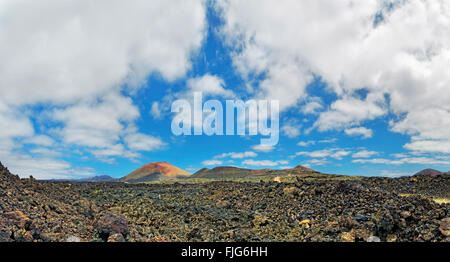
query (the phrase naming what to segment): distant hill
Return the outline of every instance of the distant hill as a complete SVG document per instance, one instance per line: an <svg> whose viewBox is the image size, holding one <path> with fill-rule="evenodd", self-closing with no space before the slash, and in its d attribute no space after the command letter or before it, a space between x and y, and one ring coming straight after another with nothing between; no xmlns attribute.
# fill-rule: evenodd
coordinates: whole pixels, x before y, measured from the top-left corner
<svg viewBox="0 0 450 262"><path fill-rule="evenodd" d="M416 176L430 176L434 177L438 175L444 174L446 174L442 172L434 169L425 169L413 175Z"/></svg>
<svg viewBox="0 0 450 262"><path fill-rule="evenodd" d="M106 175L98 175L100 176L95 176L91 177L76 179L48 179L44 181L59 182L111 182L116 181L116 179L110 176Z"/></svg>
<svg viewBox="0 0 450 262"><path fill-rule="evenodd" d="M163 180L181 178L185 178L191 176L191 173L181 169L166 162L155 162L142 166L126 176L120 179L119 181L124 182L145 182Z"/></svg>
<svg viewBox="0 0 450 262"><path fill-rule="evenodd" d="M275 170L277 169L246 169L230 166L224 166L216 167L212 169L204 168L198 171L189 178L209 178L213 179L230 178L236 178L252 176L274 175L303 174L319 174L321 173L300 165L296 167L291 169Z"/></svg>
<svg viewBox="0 0 450 262"><path fill-rule="evenodd" d="M212 169L204 168L200 170L191 176L191 178L220 178L237 177L244 176L252 174L252 170L248 169L246 169L230 166L222 166L220 167L216 167Z"/></svg>
<svg viewBox="0 0 450 262"><path fill-rule="evenodd" d="M292 169L286 169L283 171L291 172L299 174L308 174L315 173L317 174L321 172L319 172L314 170L303 166L301 165L299 165Z"/></svg>
<svg viewBox="0 0 450 262"><path fill-rule="evenodd" d="M107 175L100 175L98 176L97 176L86 178L78 179L74 181L81 182L104 182L116 180L112 177Z"/></svg>

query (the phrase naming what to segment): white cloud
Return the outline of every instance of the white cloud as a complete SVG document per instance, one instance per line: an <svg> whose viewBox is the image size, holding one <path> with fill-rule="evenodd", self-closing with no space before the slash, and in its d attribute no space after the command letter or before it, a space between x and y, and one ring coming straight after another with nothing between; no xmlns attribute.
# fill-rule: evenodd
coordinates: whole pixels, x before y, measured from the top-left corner
<svg viewBox="0 0 450 262"><path fill-rule="evenodd" d="M64 109L57 109L51 115L54 120L65 124L62 128L54 129L53 133L61 137L64 144L72 145L80 147L90 152L103 161L112 161L104 158L114 156L126 158L134 160L139 157L138 151L153 151L162 147L164 143L161 139L138 132L134 122L140 115L139 111L132 103L132 99L119 95L111 95L106 96L102 101L96 101L92 103L80 103Z"/></svg>
<svg viewBox="0 0 450 262"><path fill-rule="evenodd" d="M336 148L331 148L333 149L327 149L311 151L304 151L298 152L294 155L297 156L307 156L313 158L325 158L329 157L340 160L344 157L352 153L351 152L351 151L344 150Z"/></svg>
<svg viewBox="0 0 450 262"><path fill-rule="evenodd" d="M139 1L127 2L99 0L94 3L74 0L23 1L3 0L0 7L0 124L0 149L3 161L19 171L28 172L17 165L19 159L30 166L42 159L42 164L37 170L43 172L49 162L47 175L62 176L74 175L72 167L67 163L48 157L34 158L24 152L13 151L17 146L13 139L24 138L23 142L56 148L68 145L80 147L107 161L104 157L115 156L133 158L139 155L135 151L152 150L160 146L161 140L139 133L134 123L141 114L129 96L144 84L149 74L156 73L169 82L182 78L191 67L191 57L200 47L206 34L206 1ZM33 117L46 118L38 124L42 135L34 137ZM46 104L39 116L22 112L33 112L33 105ZM33 152L42 155L45 151Z"/></svg>
<svg viewBox="0 0 450 262"><path fill-rule="evenodd" d="M397 154L392 154L390 155L396 158L405 158L409 156L407 154L399 153L395 153Z"/></svg>
<svg viewBox="0 0 450 262"><path fill-rule="evenodd" d="M140 157L140 154L133 151L127 150L124 145L120 144L116 144L110 146L99 149L92 150L91 153L96 156L99 160L105 163L115 163L115 159L112 157L120 157L127 158L131 160L135 160L136 158Z"/></svg>
<svg viewBox="0 0 450 262"><path fill-rule="evenodd" d="M422 152L434 152L445 153L450 154L450 140L414 140L414 137L412 142L405 145L404 147L407 149Z"/></svg>
<svg viewBox="0 0 450 262"><path fill-rule="evenodd" d="M310 97L308 102L304 105L301 108L301 112L305 114L318 114L318 111L323 109L324 107L322 101L319 97Z"/></svg>
<svg viewBox="0 0 450 262"><path fill-rule="evenodd" d="M345 0L333 2L322 0L292 1L246 0L217 1L218 9L226 22L221 32L230 47L234 47L233 64L244 77L255 75L264 79L254 84L257 95L279 99L284 109L298 105L299 101L307 96L305 86L311 82L312 73L328 86L326 90L334 93L337 97L330 107L321 113L313 126L321 131L345 129L385 115L390 112L399 116L392 123L392 130L413 136L412 141L404 146L411 150L448 153L450 108L450 76L447 71L450 66L450 1L402 0L380 1L376 0L360 1ZM309 109L305 106L304 112L316 112L317 105Z"/></svg>
<svg viewBox="0 0 450 262"><path fill-rule="evenodd" d="M281 165L286 165L290 162L283 160L278 161L266 160L254 160L248 159L250 160L245 160L241 163L244 165L253 166L264 166L271 167Z"/></svg>
<svg viewBox="0 0 450 262"><path fill-rule="evenodd" d="M21 153L10 154L12 153L8 151L6 156L0 149L0 158L3 164L8 167L13 174L17 174L21 177L28 177L31 175L38 179L67 178L87 176L93 176L96 174L93 169L84 167L74 167L68 161L54 159L50 157L44 156L31 157L30 155Z"/></svg>
<svg viewBox="0 0 450 262"><path fill-rule="evenodd" d="M386 159L380 158L375 158L373 159L355 159L351 161L354 163L364 163L381 164L389 164L398 165L403 164L403 161L397 160Z"/></svg>
<svg viewBox="0 0 450 262"><path fill-rule="evenodd" d="M223 161L219 160L206 160L202 162L202 165L206 166L210 166L221 165L223 164Z"/></svg>
<svg viewBox="0 0 450 262"><path fill-rule="evenodd" d="M144 81L146 76L152 72L159 72L165 79L172 80L183 76L190 67L190 54L200 47L205 33L205 7L203 1L138 1L128 2L100 0L94 3L72 0L62 2L57 0L23 2L25 1L6 0L4 8L1 13L0 34L0 87L2 98L10 104L28 104L40 102L70 103L88 97L99 96L124 84L136 85Z"/></svg>
<svg viewBox="0 0 450 262"><path fill-rule="evenodd" d="M257 157L257 155L256 153L251 151L246 151L248 152L234 152L224 153L220 155L215 156L214 158L224 158L229 157L235 159L240 159L250 157Z"/></svg>
<svg viewBox="0 0 450 262"><path fill-rule="evenodd" d="M392 130L396 132L412 135L412 141L404 146L405 148L410 150L422 152L438 152L450 154L450 111L448 111L436 108L433 108L409 113L404 119L396 123L392 123Z"/></svg>
<svg viewBox="0 0 450 262"><path fill-rule="evenodd" d="M341 150L337 150L339 151L336 151L330 155L330 157L341 160L344 157L352 153L349 151Z"/></svg>
<svg viewBox="0 0 450 262"><path fill-rule="evenodd" d="M362 34L364 27L369 21L361 26L359 22L364 22L365 16L370 13L370 4L357 3L352 5L342 2L331 4L325 1L285 1L281 2L265 1L219 1L218 5L226 22L222 32L231 45L240 50L233 58L234 63L239 72L245 76L254 73L258 74L265 72L266 78L258 85L261 93L274 99L279 99L284 108L296 105L299 99L305 96L306 85L313 79L312 70L321 73L325 69L338 70L342 67L335 57L342 54L342 45L350 42L353 35ZM329 61L329 56L337 60ZM347 59L347 55L341 58Z"/></svg>
<svg viewBox="0 0 450 262"><path fill-rule="evenodd" d="M298 152L294 155L299 156L304 156L315 157L320 158L327 157L329 156L331 152L328 150L318 150L316 151L309 152L305 151Z"/></svg>
<svg viewBox="0 0 450 262"><path fill-rule="evenodd" d="M396 177L409 176L413 175L412 173L404 172L393 171L387 170L382 170L381 173L382 176L391 177Z"/></svg>
<svg viewBox="0 0 450 262"><path fill-rule="evenodd" d="M387 113L382 104L384 98L379 95L373 95L371 94L364 100L352 98L345 98L338 100L331 104L330 110L321 114L313 126L317 127L321 131L327 131L329 130L346 128L351 126L360 124L363 120L372 120Z"/></svg>
<svg viewBox="0 0 450 262"><path fill-rule="evenodd" d="M281 132L286 136L290 138L294 138L299 136L300 134L300 126L295 124L287 123L281 127Z"/></svg>
<svg viewBox="0 0 450 262"><path fill-rule="evenodd" d="M311 141L312 140L308 141L301 141L296 144L299 146L306 147L310 145L314 145L315 143L315 141Z"/></svg>
<svg viewBox="0 0 450 262"><path fill-rule="evenodd" d="M221 96L222 97L229 98L234 97L233 91L225 89L225 84L223 80L219 77L207 74L200 77L192 78L187 81L187 85L190 90L190 96L194 92L201 92L205 95Z"/></svg>
<svg viewBox="0 0 450 262"><path fill-rule="evenodd" d="M157 101L152 104L150 112L151 116L155 119L161 119L162 117L162 113L160 108L159 101L158 103Z"/></svg>
<svg viewBox="0 0 450 262"><path fill-rule="evenodd" d="M161 148L164 144L162 140L158 138L151 136L143 134L135 134L137 133L125 136L125 141L129 149L133 150L134 151L153 151Z"/></svg>
<svg viewBox="0 0 450 262"><path fill-rule="evenodd" d="M353 128L349 128L344 130L345 133L350 136L356 136L360 135L364 138L371 138L373 135L373 131L370 129L363 127L355 127Z"/></svg>
<svg viewBox="0 0 450 262"><path fill-rule="evenodd" d="M374 151L363 150L358 152L357 152L353 154L352 155L353 158L368 158L378 154L378 152Z"/></svg>
<svg viewBox="0 0 450 262"><path fill-rule="evenodd" d="M140 114L137 108L132 104L132 100L116 94L107 95L102 101L95 101L91 103L80 103L64 109L58 109L53 112L52 117L55 120L66 124L64 127L56 132L62 136L64 143L91 147L96 147L101 148L116 144L120 140L120 136L125 133L127 127L133 123L138 118Z"/></svg>
<svg viewBox="0 0 450 262"><path fill-rule="evenodd" d="M23 142L27 144L31 144L40 146L44 146L49 147L55 144L55 141L50 137L46 135L37 135L32 137L31 137L24 140Z"/></svg>
<svg viewBox="0 0 450 262"><path fill-rule="evenodd" d="M409 164L436 165L440 164L443 165L450 165L450 160L444 160L426 157L407 157L409 158L393 159L395 160L389 159L380 158L368 159L356 159L352 160L352 162L357 163L364 163L383 164L396 165Z"/></svg>
<svg viewBox="0 0 450 262"><path fill-rule="evenodd" d="M54 149L50 149L46 147L38 147L36 148L32 148L28 150L32 155L38 155L46 157L57 157L62 156L62 153Z"/></svg>
<svg viewBox="0 0 450 262"><path fill-rule="evenodd" d="M338 139L336 138L330 138L332 139L327 139L319 140L318 143L333 143L337 142Z"/></svg>
<svg viewBox="0 0 450 262"><path fill-rule="evenodd" d="M0 140L10 139L16 137L29 137L34 135L34 128L31 122L26 115L25 115L18 110L14 108L8 108L8 105L3 104L0 97Z"/></svg>
<svg viewBox="0 0 450 262"><path fill-rule="evenodd" d="M254 145L256 146L252 146L252 149L256 151L261 152L267 153L272 151L276 148L274 146L262 145Z"/></svg>
<svg viewBox="0 0 450 262"><path fill-rule="evenodd" d="M320 166L325 165L331 163L331 162L325 159L310 159L312 160L308 160L305 164L305 166Z"/></svg>
<svg viewBox="0 0 450 262"><path fill-rule="evenodd" d="M162 102L158 104L158 112L156 112L156 116L157 115L165 114L170 112L173 101L180 99L187 100L192 106L194 102L194 93L200 92L204 101L207 97L212 98L232 98L236 97L233 91L225 88L225 84L224 80L217 76L208 74L204 75L188 79L186 82L186 89L179 92L173 93L169 92L162 100ZM192 127L202 127L203 123L200 118L192 118ZM201 112L192 111L192 115L203 115L203 119L211 113ZM178 114L184 114L182 111ZM198 110L202 110L202 108L198 108Z"/></svg>

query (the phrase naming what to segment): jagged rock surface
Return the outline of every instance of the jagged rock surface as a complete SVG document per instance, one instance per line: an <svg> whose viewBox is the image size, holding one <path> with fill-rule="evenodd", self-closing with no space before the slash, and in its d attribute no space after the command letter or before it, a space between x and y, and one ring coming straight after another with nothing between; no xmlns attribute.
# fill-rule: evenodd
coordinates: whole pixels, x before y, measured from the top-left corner
<svg viewBox="0 0 450 262"><path fill-rule="evenodd" d="M449 230L450 204L436 204L427 196L449 197L449 181L447 176L401 178L397 179L383 178L370 178L346 181L299 179L292 183L264 182L214 182L195 184L141 184L107 183L47 182L17 178L0 164L0 241L108 241L112 242L133 241L373 241L450 241ZM407 191L416 193L406 197L398 195Z"/></svg>

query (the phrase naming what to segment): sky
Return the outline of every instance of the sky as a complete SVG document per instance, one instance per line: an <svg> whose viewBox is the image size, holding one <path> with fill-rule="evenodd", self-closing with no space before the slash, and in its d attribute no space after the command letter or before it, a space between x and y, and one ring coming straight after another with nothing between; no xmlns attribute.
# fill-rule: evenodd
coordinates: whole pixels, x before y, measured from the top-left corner
<svg viewBox="0 0 450 262"><path fill-rule="evenodd" d="M392 177L410 175L424 168L433 168L443 171L450 171L450 1L400 0L332 1L318 0L292 1L250 0L211 1L175 0L96 1L72 0L0 0L0 161L22 177L34 176L39 179L88 177L97 175L124 176L145 163L165 161L191 172L207 167L227 165L256 169L265 168L291 168L300 164L325 173ZM195 91L202 91L205 99L216 99L223 102L227 99L257 99L278 100L280 104L280 142L272 147L259 145L261 136L174 136L171 131L171 103L177 99L190 99Z"/></svg>

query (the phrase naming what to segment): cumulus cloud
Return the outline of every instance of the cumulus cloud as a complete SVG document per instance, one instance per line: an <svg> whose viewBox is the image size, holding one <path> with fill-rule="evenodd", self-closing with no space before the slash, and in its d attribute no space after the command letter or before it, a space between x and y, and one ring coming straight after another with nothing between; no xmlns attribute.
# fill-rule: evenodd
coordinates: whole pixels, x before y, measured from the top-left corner
<svg viewBox="0 0 450 262"><path fill-rule="evenodd" d="M253 166L261 166L272 167L282 165L287 165L289 162L285 160L276 161L268 160L254 160L248 159L250 160L245 160L241 163L244 165Z"/></svg>
<svg viewBox="0 0 450 262"><path fill-rule="evenodd" d="M162 117L162 113L160 107L160 103L156 101L157 102L152 103L151 109L150 111L150 115L155 119L161 119Z"/></svg>
<svg viewBox="0 0 450 262"><path fill-rule="evenodd" d="M35 135L35 136L27 138L24 140L22 141L26 144L31 144L39 146L44 146L49 147L55 144L55 141L50 137L46 135Z"/></svg>
<svg viewBox="0 0 450 262"><path fill-rule="evenodd" d="M62 156L62 153L53 149L50 149L46 147L35 147L37 148L32 148L28 151L32 154L30 155L37 155L47 157L57 157Z"/></svg>
<svg viewBox="0 0 450 262"><path fill-rule="evenodd" d="M395 177L410 176L414 174L407 172L402 172L387 170L382 170L381 173L382 176L391 177Z"/></svg>
<svg viewBox="0 0 450 262"><path fill-rule="evenodd" d="M410 143L405 144L404 148L411 150L422 152L432 152L445 153L450 154L450 141L448 140L431 140L423 139L423 140L413 137L413 141Z"/></svg>
<svg viewBox="0 0 450 262"><path fill-rule="evenodd" d="M27 177L31 175L38 179L66 178L81 177L88 177L96 175L96 171L91 168L87 167L75 167L69 162L52 158L52 155L48 156L32 156L28 154L18 153L12 155L9 151L6 156L0 149L0 157L4 165L8 167L11 172L19 175L22 177Z"/></svg>
<svg viewBox="0 0 450 262"><path fill-rule="evenodd" d="M3 100L11 104L28 104L38 102L71 103L77 100L100 95L124 84L134 85L142 82L149 73L158 71L165 79L172 80L183 76L190 67L190 53L200 46L205 33L205 9L203 1L139 1L127 2L102 0L91 3L80 1L21 1L7 0L2 7L0 29L0 68L0 88Z"/></svg>
<svg viewBox="0 0 450 262"><path fill-rule="evenodd" d="M156 138L140 133L134 123L141 114L131 98L134 92L143 85L150 74L157 74L169 82L182 78L191 67L191 57L200 47L206 34L206 1L138 1L128 2L100 0L94 3L82 1L22 1L4 0L0 6L0 104L0 151L8 153L1 157L5 163L11 163L11 170L17 173L19 158L33 166L36 161L42 160L43 164L48 163L48 174L66 176L75 170L69 163L50 158L39 159L30 155L18 158L13 139L23 138L26 143L57 148L66 145L78 146L99 157L116 156L132 158L138 156L137 151L150 150L160 147L162 142ZM35 137L32 114L26 114L24 108L42 105L46 105L40 115L47 118L41 123L42 134ZM22 169L23 175L27 175L31 169ZM50 170L52 166L59 167L58 171ZM60 139L63 145L57 144Z"/></svg>
<svg viewBox="0 0 450 262"><path fill-rule="evenodd" d="M174 101L180 99L188 101L192 106L193 110L197 109L198 111L194 111L191 113L196 115L203 114L203 119L211 113L202 112L202 108L194 108L193 106L195 93L201 93L203 101L208 98L235 98L236 94L230 89L226 88L224 80L218 76L207 73L201 76L194 77L187 79L185 89L174 93L170 92L164 96L160 102L153 102L150 114L156 119L168 114L171 110L171 106ZM204 123L198 119L192 119L192 123L193 127L201 127ZM183 115L183 112L178 113Z"/></svg>
<svg viewBox="0 0 450 262"><path fill-rule="evenodd" d="M310 97L306 103L301 108L301 112L304 114L318 114L320 110L322 110L324 107L321 98L317 97Z"/></svg>
<svg viewBox="0 0 450 262"><path fill-rule="evenodd" d="M353 154L352 155L353 158L368 158L378 154L378 152L374 151L363 150L358 152L357 152Z"/></svg>
<svg viewBox="0 0 450 262"><path fill-rule="evenodd" d="M295 124L287 123L288 124L284 124L281 128L281 132L286 136L290 138L294 138L299 136L300 134L300 126Z"/></svg>
<svg viewBox="0 0 450 262"><path fill-rule="evenodd" d="M206 160L202 162L202 165L206 166L210 166L221 165L223 164L223 161L219 160Z"/></svg>
<svg viewBox="0 0 450 262"><path fill-rule="evenodd" d="M447 70L450 66L450 1L402 0L333 1L317 0L295 1L245 0L214 1L215 7L225 24L217 31L230 49L233 66L245 81L249 97L278 99L284 112L292 108L315 120L312 128L322 131L341 131L349 135L372 136L372 130L362 127L365 122L384 117L391 118L389 130L412 137L403 147L416 153L450 153L450 75ZM199 49L207 33L205 1L164 0L126 2L101 0L93 2L45 0L34 1L2 0L0 4L0 151L2 160L17 169L19 160L31 168L38 161L49 164L49 173L62 176L77 170L66 162L45 156L45 146L55 151L62 146L77 147L105 160L113 156L136 158L140 151L160 149L164 142L139 130L135 124L141 114L132 97L152 73L167 81L181 80L191 68L191 58ZM150 112L155 119L163 118L168 102L200 90L209 96L237 97L220 76L206 73L186 80L186 89L153 103ZM357 159L353 160L392 163L444 163L447 159L416 157L405 157L400 159ZM317 98L317 93L306 87L316 79L324 83L327 99ZM339 159L352 152L336 149L328 152L301 153ZM43 106L40 116L45 118L38 128L31 108ZM282 130L286 136L298 137L297 126L285 125ZM29 154L19 147L26 144L39 147ZM254 151L271 152L275 147L255 146Z"/></svg>
<svg viewBox="0 0 450 262"><path fill-rule="evenodd" d="M276 148L274 146L264 145L254 145L256 146L252 146L252 149L259 152L267 153L272 151Z"/></svg>
<svg viewBox="0 0 450 262"><path fill-rule="evenodd" d="M6 104L2 103L0 96L0 139L3 140L10 139L16 137L28 137L34 135L34 128L32 124L27 115L23 114L18 110L14 108L9 108Z"/></svg>
<svg viewBox="0 0 450 262"><path fill-rule="evenodd" d="M395 123L391 123L393 132L394 131L405 134L408 134L412 136L411 142L405 145L406 149L422 152L438 152L450 154L450 111L437 108L431 108L429 109L424 109L421 111L418 110L410 113L402 120Z"/></svg>
<svg viewBox="0 0 450 262"><path fill-rule="evenodd" d="M336 138L329 138L331 139L327 139L319 140L318 143L334 143L338 141L338 139Z"/></svg>
<svg viewBox="0 0 450 262"><path fill-rule="evenodd" d="M382 107L383 97L378 94L374 95L371 94L364 100L349 97L338 100L331 104L330 109L320 115L314 125L316 127L321 131L325 131L346 128L351 126L360 124L363 120L371 120L384 115L387 113L386 109Z"/></svg>
<svg viewBox="0 0 450 262"><path fill-rule="evenodd" d="M306 161L304 165L307 167L316 166L320 166L325 165L331 163L331 162L325 159L313 159Z"/></svg>
<svg viewBox="0 0 450 262"><path fill-rule="evenodd" d="M251 151L246 151L248 152L235 152L223 153L219 155L215 156L215 158L225 158L229 157L235 159L239 159L251 157L257 157L257 155L256 153Z"/></svg>
<svg viewBox="0 0 450 262"><path fill-rule="evenodd" d="M233 97L234 95L233 91L225 89L225 84L223 80L217 76L209 75L211 74L207 74L200 77L192 78L187 81L187 86L190 90L190 94L194 92L201 92L205 95L209 95L222 97L229 98Z"/></svg>
<svg viewBox="0 0 450 262"><path fill-rule="evenodd" d="M301 141L296 144L299 146L306 147L310 145L314 145L315 143L315 141L311 141L312 140L308 141Z"/></svg>
<svg viewBox="0 0 450 262"><path fill-rule="evenodd" d="M405 145L407 149L420 151L449 153L448 119L450 119L450 76L447 71L450 66L450 2L445 0L431 1L422 0L356 1L348 0L331 2L323 0L293 1L246 0L217 1L217 8L225 22L221 32L228 45L234 48L233 63L238 72L255 86L254 94L280 100L282 110L298 105L301 100L308 96L306 87L313 79L312 75L317 76L327 85L327 90L335 94L337 98L329 107L322 111L314 125L319 131L344 130L391 113L397 115L390 125L393 131L413 136L411 142ZM313 104L304 106L304 113L312 113L321 107Z"/></svg>
<svg viewBox="0 0 450 262"><path fill-rule="evenodd" d="M155 137L143 134L139 134L135 133L136 134L132 134L125 137L125 141L129 149L133 150L134 151L153 151L158 149L164 146L164 141L163 143L161 139Z"/></svg>
<svg viewBox="0 0 450 262"><path fill-rule="evenodd" d="M329 157L340 160L344 157L352 153L349 151L337 148L332 148L330 149L326 149L311 151L304 151L298 152L294 155L297 156L307 156L313 158L325 158Z"/></svg>
<svg viewBox="0 0 450 262"><path fill-rule="evenodd" d="M350 136L359 136L359 135L363 137L364 138L371 138L373 135L373 131L370 129L363 127L353 127L355 128L351 128L345 129L344 133Z"/></svg>
<svg viewBox="0 0 450 262"><path fill-rule="evenodd" d="M408 158L394 159L379 158L369 159L356 159L352 160L352 162L357 163L362 163L383 164L396 165L409 164L438 165L438 164L445 165L450 165L450 160L441 159L426 157L406 157Z"/></svg>
<svg viewBox="0 0 450 262"><path fill-rule="evenodd" d="M131 159L133 159L139 157L139 154L133 152L126 149L124 145L120 144L114 144L116 145L112 145L104 147L100 149L95 149L90 152L102 161L106 163L114 163L115 159L111 157L125 157Z"/></svg>
<svg viewBox="0 0 450 262"><path fill-rule="evenodd" d="M81 103L62 109L53 110L52 117L55 121L65 123L64 127L57 131L65 143L91 147L105 147L116 143L120 139L120 135L125 132L125 128L139 117L139 110L133 104L131 98L127 98L117 94L110 94L103 98L102 101L94 101L91 103Z"/></svg>

